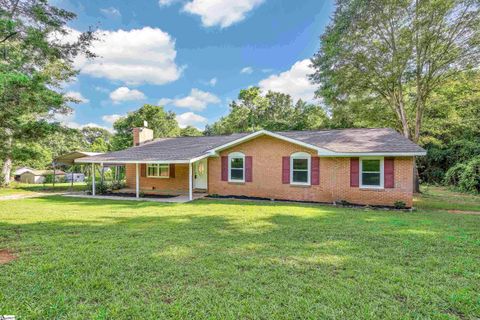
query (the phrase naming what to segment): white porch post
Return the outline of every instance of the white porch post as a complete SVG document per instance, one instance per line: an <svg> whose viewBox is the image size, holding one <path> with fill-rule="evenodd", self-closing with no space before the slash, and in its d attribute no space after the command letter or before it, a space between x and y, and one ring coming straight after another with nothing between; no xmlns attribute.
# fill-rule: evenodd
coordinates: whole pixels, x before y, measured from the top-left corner
<svg viewBox="0 0 480 320"><path fill-rule="evenodd" d="M94 197L96 193L95 182L95 165L93 162L92 165L91 175L92 181L92 194Z"/></svg>
<svg viewBox="0 0 480 320"><path fill-rule="evenodd" d="M140 194L139 181L140 183L139 174L139 165L140 164L136 163L136 198L139 198Z"/></svg>
<svg viewBox="0 0 480 320"><path fill-rule="evenodd" d="M192 167L192 163L190 161L189 166L189 201L193 200L193 177L192 173L193 173Z"/></svg>

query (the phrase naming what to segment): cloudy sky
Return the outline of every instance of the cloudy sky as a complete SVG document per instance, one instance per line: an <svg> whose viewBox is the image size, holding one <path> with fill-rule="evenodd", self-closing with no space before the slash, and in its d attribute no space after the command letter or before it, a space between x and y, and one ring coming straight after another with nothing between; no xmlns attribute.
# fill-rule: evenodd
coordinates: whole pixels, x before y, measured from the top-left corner
<svg viewBox="0 0 480 320"><path fill-rule="evenodd" d="M51 0L54 4L78 14L78 19L70 24L72 36L92 26L97 28L102 41L95 42L92 49L99 57L94 60L77 59L76 65L81 72L76 80L65 87L65 93L81 102L73 106L75 112L60 119L72 128L93 125L110 128L115 120L146 103L163 105L168 110L174 111L181 126L190 125L203 129L205 125L228 113L228 103L236 98L240 89L254 86L289 93L295 98L312 100L314 88L305 77L310 71L309 60L319 47L319 37L327 24L334 8L332 0L139 0L135 1Z"/></svg>

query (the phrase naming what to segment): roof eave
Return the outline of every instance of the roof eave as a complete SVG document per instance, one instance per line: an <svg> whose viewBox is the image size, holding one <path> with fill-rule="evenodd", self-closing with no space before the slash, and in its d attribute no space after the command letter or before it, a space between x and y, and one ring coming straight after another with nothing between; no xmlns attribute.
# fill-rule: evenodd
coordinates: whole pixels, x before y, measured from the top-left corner
<svg viewBox="0 0 480 320"><path fill-rule="evenodd" d="M366 157L370 156L395 157L403 157L424 156L427 154L426 151L410 152L335 152L331 151L327 153L323 153L319 152L318 154L319 156L328 157Z"/></svg>

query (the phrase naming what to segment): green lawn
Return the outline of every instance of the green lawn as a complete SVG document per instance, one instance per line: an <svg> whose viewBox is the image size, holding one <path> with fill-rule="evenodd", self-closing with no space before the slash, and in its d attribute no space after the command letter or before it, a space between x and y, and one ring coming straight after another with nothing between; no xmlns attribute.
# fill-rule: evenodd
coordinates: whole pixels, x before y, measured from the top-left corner
<svg viewBox="0 0 480 320"><path fill-rule="evenodd" d="M0 196L19 195L41 193L58 192L69 191L71 187L71 183L56 183L54 187L51 183L47 184L25 184L14 182L12 182L9 188L0 188ZM73 187L73 191L83 191L86 187L86 183L74 183Z"/></svg>
<svg viewBox="0 0 480 320"><path fill-rule="evenodd" d="M0 201L0 249L15 251L19 259L0 266L0 314L13 314L26 319L272 319L319 319L324 318L347 319L431 319L474 319L480 317L480 215L448 213L454 202L468 202L468 210L479 210L480 197L468 197L468 201L442 189L428 188L426 196L416 200L421 209L413 213L405 212L339 208L324 206L261 202L200 200L187 204L163 204L148 202L77 199L58 196L10 201Z"/></svg>

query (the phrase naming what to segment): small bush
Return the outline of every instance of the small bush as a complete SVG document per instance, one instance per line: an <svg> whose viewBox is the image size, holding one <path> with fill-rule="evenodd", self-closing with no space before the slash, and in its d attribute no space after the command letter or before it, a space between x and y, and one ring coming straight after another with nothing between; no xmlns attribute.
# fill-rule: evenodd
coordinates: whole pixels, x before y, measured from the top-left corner
<svg viewBox="0 0 480 320"><path fill-rule="evenodd" d="M103 183L96 181L95 188L95 192L97 195L109 193L107 192L111 190L111 189L110 185L106 182ZM91 194L92 186L91 182L88 182L86 186L87 191L90 195Z"/></svg>
<svg viewBox="0 0 480 320"><path fill-rule="evenodd" d="M450 185L455 187L461 191L475 193L480 193L480 156L478 156L465 163L459 163L454 166L447 171L444 181L445 184Z"/></svg>
<svg viewBox="0 0 480 320"><path fill-rule="evenodd" d="M351 203L346 200L340 200L336 202L338 205L344 206L348 206L352 205Z"/></svg>
<svg viewBox="0 0 480 320"><path fill-rule="evenodd" d="M121 181L113 181L111 184L111 190L119 190L125 188L126 186L125 182Z"/></svg>
<svg viewBox="0 0 480 320"><path fill-rule="evenodd" d="M406 207L406 203L404 201L398 200L399 201L395 201L394 204L394 208L399 209L405 209Z"/></svg>
<svg viewBox="0 0 480 320"><path fill-rule="evenodd" d="M49 174L47 175L46 175L43 182L44 184L48 184L53 183L53 176L54 178L53 174Z"/></svg>

